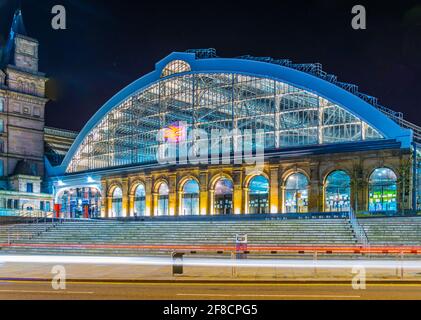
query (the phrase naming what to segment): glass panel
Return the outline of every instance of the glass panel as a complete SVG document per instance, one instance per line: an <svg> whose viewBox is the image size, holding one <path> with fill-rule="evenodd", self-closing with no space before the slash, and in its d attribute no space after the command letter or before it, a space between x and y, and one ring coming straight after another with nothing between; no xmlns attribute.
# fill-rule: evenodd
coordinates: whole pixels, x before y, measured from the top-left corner
<svg viewBox="0 0 421 320"><path fill-rule="evenodd" d="M146 207L145 208L146 201L146 197L145 188L141 183L136 189L135 193L134 204L134 215L137 216L143 216L145 215Z"/></svg>
<svg viewBox="0 0 421 320"><path fill-rule="evenodd" d="M335 212L350 211L350 183L351 181L349 176L346 172L342 171L335 171L330 173L326 180L325 185L325 212Z"/></svg>
<svg viewBox="0 0 421 320"><path fill-rule="evenodd" d="M296 173L289 176L286 182L285 189L285 209L287 213L303 213L308 212L308 179L304 174L300 173Z"/></svg>
<svg viewBox="0 0 421 320"><path fill-rule="evenodd" d="M168 198L169 192L169 188L167 184L165 183L161 183L158 193L158 216L165 216L169 215L169 210L168 206L169 196Z"/></svg>
<svg viewBox="0 0 421 320"><path fill-rule="evenodd" d="M373 212L380 211L397 211L397 178L395 173L391 169L387 168L378 168L371 174L369 184L369 211Z"/></svg>
<svg viewBox="0 0 421 320"><path fill-rule="evenodd" d="M232 201L233 197L232 198L233 190L233 185L232 181L225 178L221 178L215 185L214 206L214 213L217 215L223 215L232 214L233 205Z"/></svg>
<svg viewBox="0 0 421 320"><path fill-rule="evenodd" d="M121 188L117 187L114 191L113 193L112 202L112 217L121 217L122 215L122 192Z"/></svg>
<svg viewBox="0 0 421 320"><path fill-rule="evenodd" d="M269 192L269 183L268 179L263 176L256 176L250 181L249 190L249 214L264 214L269 213L269 200L268 196Z"/></svg>
<svg viewBox="0 0 421 320"><path fill-rule="evenodd" d="M224 137L229 143L229 152L233 151L233 143L228 133L234 129L238 129L242 138L259 130L264 131L261 141L252 140L253 151L264 143L265 149L279 149L319 144L340 143L383 138L376 130L340 106L321 97L314 93L275 80L231 73L200 73L196 74L182 74L169 78L162 79L144 90L137 92L115 107L93 128L80 145L69 165L66 172L77 172L96 169L156 162L156 155L159 143L157 137L159 130L167 128L182 129L184 139L189 147L198 140L187 136L193 128L202 129L206 132L209 139L216 132L209 145L209 149L221 152L222 144L219 137ZM173 61L174 65L168 65L168 72L183 72L189 69L184 64ZM235 145L240 146L243 140L236 140Z"/></svg>
<svg viewBox="0 0 421 320"><path fill-rule="evenodd" d="M417 175L416 179L417 191L417 210L420 211L421 211L421 151L419 150L417 150L416 157ZM417 146L417 148L421 148L420 146Z"/></svg>
<svg viewBox="0 0 421 320"><path fill-rule="evenodd" d="M199 187L198 183L194 180L190 180L185 183L183 190L183 199L182 206L181 215L199 215Z"/></svg>
<svg viewBox="0 0 421 320"><path fill-rule="evenodd" d="M167 76L178 73L187 72L191 70L190 66L187 62L180 60L175 60L166 65L162 72L162 77L166 77Z"/></svg>

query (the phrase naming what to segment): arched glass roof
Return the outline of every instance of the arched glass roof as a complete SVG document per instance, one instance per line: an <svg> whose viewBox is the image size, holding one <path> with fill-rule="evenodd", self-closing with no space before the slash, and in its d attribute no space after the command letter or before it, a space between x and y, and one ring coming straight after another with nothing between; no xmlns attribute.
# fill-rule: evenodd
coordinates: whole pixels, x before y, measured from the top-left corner
<svg viewBox="0 0 421 320"><path fill-rule="evenodd" d="M386 139L410 140L411 132L402 128L372 106L355 96L325 81L299 71L266 63L236 59L210 59L198 60L192 53L174 53L157 64L156 70L137 81L112 98L91 120L84 129L67 155L62 167L65 172L69 173L155 162L158 144L157 136L159 129L183 125L187 132L195 128L210 132L217 129L264 130L265 149L278 149L316 145L335 144L349 142Z"/></svg>

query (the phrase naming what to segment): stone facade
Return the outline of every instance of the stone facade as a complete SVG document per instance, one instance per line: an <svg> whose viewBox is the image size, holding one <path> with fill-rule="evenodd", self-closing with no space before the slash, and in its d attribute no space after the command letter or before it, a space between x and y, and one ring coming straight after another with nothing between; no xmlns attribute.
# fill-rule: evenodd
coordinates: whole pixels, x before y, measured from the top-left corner
<svg viewBox="0 0 421 320"><path fill-rule="evenodd" d="M52 196L42 193L41 182L45 175L44 162L44 137L45 107L47 100L45 93L45 86L47 79L44 74L38 72L38 41L23 34L25 31L20 10L15 13L8 42L2 50L2 57L0 75L0 188L0 208L25 210L27 207L31 210L38 210L43 207L48 209L52 204ZM25 172L21 172L23 162Z"/></svg>
<svg viewBox="0 0 421 320"><path fill-rule="evenodd" d="M174 167L164 170L155 170L141 171L124 175L107 175L102 177L101 186L103 196L102 217L110 217L113 193L116 187L120 187L123 193L122 202L122 215L127 217L133 216L134 200L134 194L137 186L141 183L145 186L146 196L145 202L146 208L145 216L154 216L157 212L158 190L162 182L168 183L169 191L168 202L170 215L176 216L180 214L183 188L184 183L190 179L196 180L200 185L199 206L201 215L214 215L214 200L215 184L219 178L224 177L232 181L234 186L233 195L233 214L247 214L249 210L248 206L249 184L252 178L257 175L264 175L269 181L269 204L271 213L285 213L285 207L284 201L286 180L292 174L298 172L302 173L309 179L308 194L308 212L326 212L324 194L325 182L327 175L336 170L343 170L351 177L351 207L358 212L368 212L369 177L376 168L386 167L394 171L397 177L398 211L411 210L411 192L412 186L409 178L403 180L403 176L410 177L411 166L404 165L411 162L411 154L409 150L388 150L327 154L285 159L280 158L271 160L265 163L263 172L253 171L253 167L245 165L221 165Z"/></svg>

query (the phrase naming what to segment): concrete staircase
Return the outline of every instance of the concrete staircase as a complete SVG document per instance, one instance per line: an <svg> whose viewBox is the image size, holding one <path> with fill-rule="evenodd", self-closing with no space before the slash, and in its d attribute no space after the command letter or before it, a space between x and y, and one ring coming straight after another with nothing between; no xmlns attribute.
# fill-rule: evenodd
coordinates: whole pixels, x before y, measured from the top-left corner
<svg viewBox="0 0 421 320"><path fill-rule="evenodd" d="M247 233L249 245L283 246L302 245L355 245L357 242L349 221L345 219L312 219L310 220L266 220L204 221L95 221L66 222L58 225L28 241L20 240L15 241L16 244L32 243L40 247L17 247L3 248L0 253L63 254L126 254L131 255L139 254L139 249L105 248L65 248L65 245L153 245L235 245L235 235L239 233ZM47 245L63 244L63 247L52 248Z"/></svg>
<svg viewBox="0 0 421 320"><path fill-rule="evenodd" d="M412 245L421 246L421 217L394 217L390 218L379 218L359 219L359 223L364 229L367 235L370 245Z"/></svg>

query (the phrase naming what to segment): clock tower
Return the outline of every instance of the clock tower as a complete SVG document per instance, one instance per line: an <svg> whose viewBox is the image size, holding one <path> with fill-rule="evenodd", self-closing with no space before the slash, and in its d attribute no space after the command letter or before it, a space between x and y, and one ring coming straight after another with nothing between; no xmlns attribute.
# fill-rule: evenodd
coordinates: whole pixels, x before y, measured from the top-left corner
<svg viewBox="0 0 421 320"><path fill-rule="evenodd" d="M0 62L0 189L16 192L16 200L0 196L0 207L11 209L24 209L28 207L38 209L40 205L36 203L28 206L24 199L33 197L34 193L39 195L41 191L41 184L44 174L44 143L45 105L48 100L45 95L45 84L47 80L44 74L38 71L38 41L28 36L23 22L22 13L19 8L14 15L7 43L0 51L1 55Z"/></svg>

